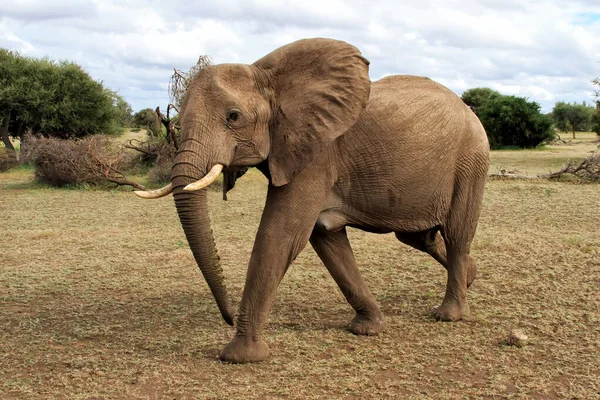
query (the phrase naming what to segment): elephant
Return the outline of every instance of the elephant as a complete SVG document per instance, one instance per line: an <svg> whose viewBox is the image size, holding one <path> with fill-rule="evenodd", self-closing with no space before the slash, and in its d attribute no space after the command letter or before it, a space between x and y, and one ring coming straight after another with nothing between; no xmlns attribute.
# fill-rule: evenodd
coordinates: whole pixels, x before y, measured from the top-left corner
<svg viewBox="0 0 600 400"><path fill-rule="evenodd" d="M447 270L447 289L441 305L432 311L436 320L457 321L468 315L467 290L476 276L476 264L469 251L478 223L489 162L489 143L484 129L475 114L452 91L428 78L396 75L370 82L368 61L355 46L338 40L313 37L284 45L252 64L219 64L206 67L191 81L179 112L182 137L172 168L171 183L159 190L135 192L142 198L158 198L172 193L183 230L195 259L212 292L224 321L233 326L234 320L209 220L206 187L223 172L230 184L248 167L256 167L269 179L266 202L249 261L244 289L236 318L236 334L218 355L222 361L237 363L262 361L269 356L269 346L261 334L278 286L291 263L309 242L356 313L348 328L355 335L377 335L384 327L384 317L377 302L360 273L346 233L347 226L375 233L395 233L398 240L432 256Z"/></svg>

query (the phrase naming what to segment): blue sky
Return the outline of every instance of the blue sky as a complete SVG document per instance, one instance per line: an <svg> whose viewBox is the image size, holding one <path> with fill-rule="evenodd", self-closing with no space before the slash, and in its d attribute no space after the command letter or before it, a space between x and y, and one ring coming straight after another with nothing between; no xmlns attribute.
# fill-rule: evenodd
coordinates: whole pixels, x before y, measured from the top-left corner
<svg viewBox="0 0 600 400"><path fill-rule="evenodd" d="M137 1L12 0L0 4L0 47L11 48L31 56L73 60L83 66L92 76L118 92L138 110L145 107L165 106L168 102L167 85L173 68L188 69L203 53L211 56L214 62L252 62L285 43L308 37L329 37L344 40L357 46L371 62L370 73L373 80L392 74L409 74L427 76L447 86L458 94L469 88L487 86L506 94L523 96L540 103L545 111L550 111L556 101L593 101L593 88L589 82L600 74L600 1L594 0L420 0L397 1L393 0L290 0L285 2L270 0L170 1Z"/></svg>
<svg viewBox="0 0 600 400"><path fill-rule="evenodd" d="M600 21L600 13L593 13L589 12L591 13L581 13L577 15L576 16L575 23L581 25L587 26L592 25L592 26L596 23Z"/></svg>

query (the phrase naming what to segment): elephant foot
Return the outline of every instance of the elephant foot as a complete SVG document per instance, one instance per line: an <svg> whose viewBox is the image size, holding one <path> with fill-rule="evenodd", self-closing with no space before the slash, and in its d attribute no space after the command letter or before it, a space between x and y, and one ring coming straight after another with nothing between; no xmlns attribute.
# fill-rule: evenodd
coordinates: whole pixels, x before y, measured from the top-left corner
<svg viewBox="0 0 600 400"><path fill-rule="evenodd" d="M347 328L350 332L356 335L360 335L375 336L379 334L383 329L385 325L385 321L382 313L380 312L373 315L366 315L357 313L356 315Z"/></svg>
<svg viewBox="0 0 600 400"><path fill-rule="evenodd" d="M455 300L453 301L448 301L445 299L440 306L435 307L431 310L433 315L436 320L450 322L454 321L458 321L464 318L469 316L470 313L469 306L466 300L459 302Z"/></svg>
<svg viewBox="0 0 600 400"><path fill-rule="evenodd" d="M240 363L257 362L265 360L269 354L269 345L262 339L255 340L245 337L236 335L225 347L220 353L219 358L223 361L231 363Z"/></svg>

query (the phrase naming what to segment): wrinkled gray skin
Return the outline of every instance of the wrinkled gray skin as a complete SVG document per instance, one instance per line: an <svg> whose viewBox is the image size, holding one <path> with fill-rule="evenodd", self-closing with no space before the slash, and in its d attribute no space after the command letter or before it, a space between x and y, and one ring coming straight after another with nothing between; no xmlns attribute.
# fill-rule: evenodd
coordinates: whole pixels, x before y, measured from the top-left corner
<svg viewBox="0 0 600 400"><path fill-rule="evenodd" d="M436 318L445 321L458 321L469 313L466 292L475 277L476 267L469 253L478 220L489 159L489 147L485 132L477 118L454 93L429 79L409 76L392 76L373 83L368 78L368 63L354 47L343 42L325 39L308 39L284 46L251 65L227 64L211 66L200 72L189 88L180 116L183 139L172 170L173 194L182 225L196 260L213 293L224 319L233 325L233 318L210 226L205 189L195 192L182 191L184 186L203 177L217 162L226 166L225 173L234 174L240 167L257 166L269 179L267 200L250 259L236 326L237 334L220 353L221 360L232 362L261 361L269 355L269 349L261 334L278 286L290 264L309 241L357 314L348 327L355 334L374 335L382 330L384 319L376 301L359 272L346 233L346 225L377 233L394 232L399 240L431 255L447 269L448 277L445 299L434 312Z"/></svg>

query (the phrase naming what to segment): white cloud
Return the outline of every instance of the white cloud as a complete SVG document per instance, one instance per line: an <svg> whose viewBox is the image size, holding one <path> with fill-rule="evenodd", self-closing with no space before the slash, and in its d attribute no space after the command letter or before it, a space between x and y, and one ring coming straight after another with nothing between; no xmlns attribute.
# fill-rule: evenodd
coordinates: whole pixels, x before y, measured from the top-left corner
<svg viewBox="0 0 600 400"><path fill-rule="evenodd" d="M428 76L446 85L458 93L472 87L487 86L505 93L524 96L541 103L545 111L549 111L556 100L575 101L591 100L591 80L600 74L600 4L595 0L576 0L568 2L557 0L412 0L400 2L393 0L293 0L284 2L275 0L223 0L211 2L136 0L127 1L95 0L90 2L70 1L14 0L0 4L0 45L31 55L74 60L88 70L92 76L121 93L136 109L166 104L166 85L173 67L189 68L201 54L209 54L215 62L252 62L281 45L301 38L318 36L342 39L357 46L371 61L371 75L374 80L389 74L405 73Z"/></svg>

